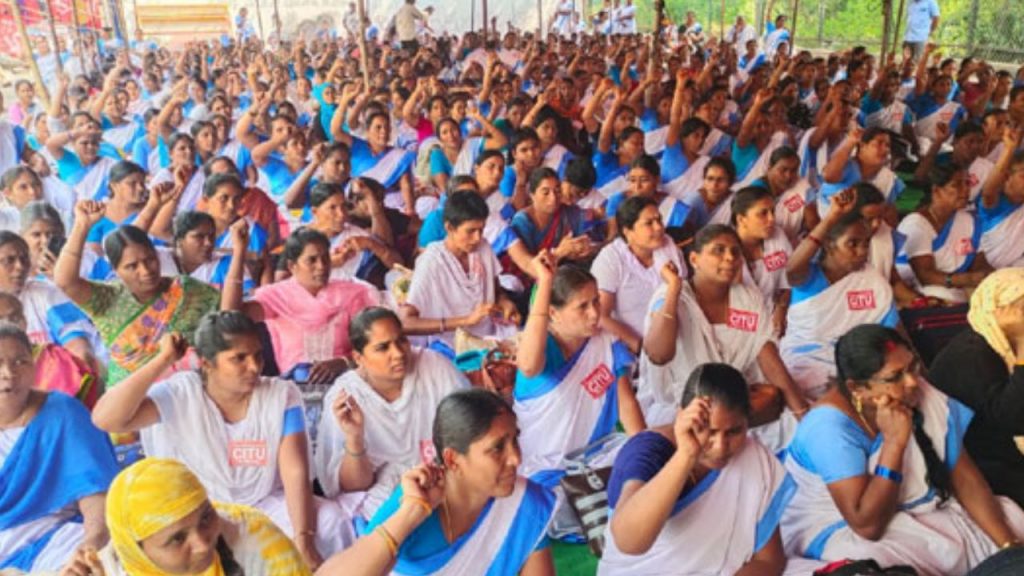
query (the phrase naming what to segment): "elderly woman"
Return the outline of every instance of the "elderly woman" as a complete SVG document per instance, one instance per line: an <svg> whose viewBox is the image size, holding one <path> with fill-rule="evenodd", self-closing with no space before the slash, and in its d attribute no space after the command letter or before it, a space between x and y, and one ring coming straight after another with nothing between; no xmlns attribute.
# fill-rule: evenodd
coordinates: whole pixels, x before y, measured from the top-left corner
<svg viewBox="0 0 1024 576"><path fill-rule="evenodd" d="M550 492L519 474L521 458L515 413L499 396L482 389L453 392L441 402L434 417L431 460L403 475L399 486L370 522L365 536L349 549L328 561L319 573L324 575L364 576L442 574L471 574L545 576L555 574L545 531L555 512L555 498Z"/></svg>
<svg viewBox="0 0 1024 576"><path fill-rule="evenodd" d="M936 357L930 369L930 376L936 387L963 403L976 413L963 439L965 446L996 493L1006 495L1024 506L1024 457L1012 438L1024 435L1024 268L1008 268L994 272L982 282L972 296L968 318L971 329L959 333Z"/></svg>
<svg viewBox="0 0 1024 576"><path fill-rule="evenodd" d="M304 416L300 392L294 384L283 379L261 377L263 352L255 323L239 311L208 313L195 332L195 346L201 359L200 371L178 371L166 380L157 381L185 353L186 341L180 334L167 334L160 340L160 353L103 396L94 408L93 419L103 430L120 433L141 432L146 455L177 459L193 469L216 500L255 506L268 514L280 528L290 533L304 560L315 568L323 556L342 550L351 538L351 525L335 504L312 497Z"/></svg>
<svg viewBox="0 0 1024 576"><path fill-rule="evenodd" d="M431 350L411 347L397 316L386 308L370 307L359 313L349 325L349 336L357 369L343 374L328 391L324 399L324 416L320 421L315 465L321 487L330 498L342 493L368 491L364 500L360 495L363 516L370 517L397 485L401 474L409 468L421 463L431 444L434 411L447 394L466 386L464 377L445 357Z"/></svg>
<svg viewBox="0 0 1024 576"><path fill-rule="evenodd" d="M92 319L109 352L108 385L115 384L156 356L160 337L166 332L177 331L191 335L203 314L217 309L222 295L212 287L187 276L161 278L158 256L150 239L143 231L131 226L123 226L104 239L105 251L118 277L117 281L102 283L89 281L80 277L79 270L88 231L104 214L104 204L92 201L83 201L75 206L75 223L56 264L53 281ZM229 286L225 291L224 303L235 302L235 298L230 297L231 289L237 288L240 296L241 280L237 286Z"/></svg>
<svg viewBox="0 0 1024 576"><path fill-rule="evenodd" d="M299 228L285 242L283 257L292 278L258 288L251 301L244 304L244 309L255 321L265 321L271 337L278 366L283 371L290 371L301 364L309 367L309 382L313 384L327 384L351 367L350 356L352 349L348 335L349 322L356 313L365 308L380 303L380 293L369 284L356 280L331 280L330 241L321 233L308 228ZM236 266L233 260L228 282L237 282L240 277L232 275ZM234 247L237 259L240 247Z"/></svg>
<svg viewBox="0 0 1024 576"><path fill-rule="evenodd" d="M257 510L245 506L211 502L200 480L182 463L170 459L148 458L122 471L113 481L107 499L106 516L111 536L111 542L99 552L94 548L81 547L62 572L60 576L133 576L137 575L166 576L181 574L244 574L248 576L306 576L311 572L293 546L275 525Z"/></svg>
<svg viewBox="0 0 1024 576"><path fill-rule="evenodd" d="M59 569L80 546L100 547L106 543L107 533L103 518L104 495L118 469L109 439L91 424L87 410L77 401L61 393L34 390L36 376L32 346L24 332L12 324L0 324L0 568L13 568L33 573Z"/></svg>
<svg viewBox="0 0 1024 576"><path fill-rule="evenodd" d="M1009 499L995 497L962 441L972 417L971 411L928 384L920 374L921 364L910 346L895 330L877 325L859 325L842 336L835 345L836 382L802 420L783 463L799 487L782 519L782 536L791 552L828 562L848 558L872 558L884 565L910 565L922 574L963 574L1003 548L1019 545L1024 534L1024 512Z"/></svg>

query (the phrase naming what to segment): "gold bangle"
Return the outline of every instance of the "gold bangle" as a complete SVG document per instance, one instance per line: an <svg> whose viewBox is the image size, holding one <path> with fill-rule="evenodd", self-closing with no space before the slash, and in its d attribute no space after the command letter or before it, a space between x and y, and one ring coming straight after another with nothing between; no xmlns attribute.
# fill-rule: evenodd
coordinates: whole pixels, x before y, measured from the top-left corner
<svg viewBox="0 0 1024 576"><path fill-rule="evenodd" d="M669 314L664 312L660 312L660 315L665 318L671 320L675 320L676 316L672 314Z"/></svg>
<svg viewBox="0 0 1024 576"><path fill-rule="evenodd" d="M356 459L360 458L365 457L367 453L367 450L364 446L364 450L361 452L357 452L349 450L345 444L345 453L346 455Z"/></svg>
<svg viewBox="0 0 1024 576"><path fill-rule="evenodd" d="M1014 547L1022 545L1019 540L1011 540L1006 542L1000 545L1000 550L1005 550Z"/></svg>
<svg viewBox="0 0 1024 576"><path fill-rule="evenodd" d="M392 558L397 558L398 545L395 539L387 530L383 525L379 525L374 531L384 539Z"/></svg>
<svg viewBox="0 0 1024 576"><path fill-rule="evenodd" d="M409 502L416 505L421 507L424 511L427 516L430 516L433 512L433 508L430 506L428 501L422 498L415 496L405 496L400 500L403 502Z"/></svg>

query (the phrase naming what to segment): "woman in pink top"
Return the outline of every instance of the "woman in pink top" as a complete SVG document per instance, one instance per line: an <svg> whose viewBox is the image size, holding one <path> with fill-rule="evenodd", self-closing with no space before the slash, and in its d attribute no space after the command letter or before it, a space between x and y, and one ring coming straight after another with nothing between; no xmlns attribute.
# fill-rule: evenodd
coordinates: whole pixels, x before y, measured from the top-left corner
<svg viewBox="0 0 1024 576"><path fill-rule="evenodd" d="M254 294L253 301L245 305L245 311L256 321L265 321L271 337L278 367L284 372L302 363L310 364L308 383L313 384L330 383L350 366L348 357L351 353L348 331L350 319L365 307L380 305L380 293L369 284L356 280L331 280L330 243L326 236L311 228L299 228L286 241L283 254L291 278L259 288Z"/></svg>
<svg viewBox="0 0 1024 576"><path fill-rule="evenodd" d="M35 90L33 84L27 80L19 80L15 86L15 90L17 101L8 108L8 116L11 124L26 127L27 121L33 117L40 110L35 101Z"/></svg>

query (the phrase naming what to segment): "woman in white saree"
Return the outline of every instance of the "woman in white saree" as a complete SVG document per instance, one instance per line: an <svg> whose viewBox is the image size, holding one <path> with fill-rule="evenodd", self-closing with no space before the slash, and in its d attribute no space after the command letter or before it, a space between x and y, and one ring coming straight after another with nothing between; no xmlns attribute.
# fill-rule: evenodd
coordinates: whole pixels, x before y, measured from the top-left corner
<svg viewBox="0 0 1024 576"><path fill-rule="evenodd" d="M369 518L396 487L402 473L411 467L431 461L433 416L438 405L445 396L467 385L463 376L448 359L431 350L410 347L398 317L387 308L371 307L360 312L349 324L349 336L358 369L343 373L324 396L324 407L317 434L318 443L314 461L317 476L326 496L358 507L356 515Z"/></svg>
<svg viewBox="0 0 1024 576"><path fill-rule="evenodd" d="M661 272L664 283L654 294L648 309L640 368L640 387L637 395L648 423L654 426L667 424L673 420L686 378L698 365L710 362L728 363L743 372L748 382L770 384L758 387L754 395L751 421L755 434L771 448L780 449L784 446L793 427L790 415L779 416L780 398L797 418L806 410L807 404L783 364L775 343L770 314L763 298L758 290L736 281L744 261L735 230L723 225L711 225L698 232L689 261L694 270L693 277L684 282L672 265L665 264Z"/></svg>
<svg viewBox="0 0 1024 576"><path fill-rule="evenodd" d="M992 269L980 247L982 228L976 216L966 210L969 192L966 169L955 165L933 167L929 174L930 187L919 209L902 220L897 229L906 239L897 255L897 270L906 283L928 296L954 303L965 303L970 293Z"/></svg>
<svg viewBox="0 0 1024 576"><path fill-rule="evenodd" d="M834 197L828 214L795 249L787 267L787 276L791 287L791 301L787 316L787 331L780 344L782 357L793 378L808 397L816 399L824 393L828 380L835 372L832 346L841 335L858 324L882 324L893 327L899 322L891 285L876 269L867 264L871 237L869 225L856 210L856 192L851 188ZM820 258L815 259L819 251L823 252Z"/></svg>
<svg viewBox="0 0 1024 576"><path fill-rule="evenodd" d="M459 576L479 573L494 576L550 576L555 573L545 533L555 511L555 495L518 474L521 457L515 413L498 395L479 389L458 391L443 399L436 412L433 439L436 456L433 462L414 468L402 476L401 484L372 519L364 535L351 548L329 560L318 573L323 576L416 576L420 575Z"/></svg>
<svg viewBox="0 0 1024 576"><path fill-rule="evenodd" d="M161 383L155 380L186 353L187 342L178 334L167 334L161 341L160 353L105 394L92 412L95 424L109 432L126 433L140 431L146 455L179 460L194 471L215 501L254 506L264 512L286 533L290 533L304 560L315 569L323 558L344 548L352 539L351 523L336 504L312 496L305 422L300 391L291 381L262 377L263 352L255 323L241 312L215 312L204 317L196 331L195 342L201 365L200 372L180 371Z"/></svg>
<svg viewBox="0 0 1024 576"><path fill-rule="evenodd" d="M801 422L784 463L799 488L782 518L782 533L789 552L827 561L849 558L873 558L882 565L912 565L920 574L960 576L1000 549L1018 545L1024 532L1024 512L1008 498L995 497L963 445L963 437L973 415L969 409L931 386L920 375L921 364L906 341L893 329L875 325L860 325L841 337L835 347L837 381Z"/></svg>
<svg viewBox="0 0 1024 576"><path fill-rule="evenodd" d="M736 369L726 364L701 364L688 378L674 422L636 435L625 444L617 456L608 485L610 520L605 532L606 547L598 568L599 576L635 574L689 576L726 574L744 576L809 575L819 563L797 558L786 560L779 528L781 516L797 487L782 465L759 441L746 436L751 409L747 383Z"/></svg>
<svg viewBox="0 0 1024 576"><path fill-rule="evenodd" d="M633 356L616 336L600 328L600 310L597 282L589 272L575 265L561 266L556 273L554 260L549 252L541 252L531 263L537 281L535 295L517 352L517 371L514 392L514 408L520 420L524 473L545 486L554 486L562 475L564 456L612 433L620 420L627 434L635 434L646 427L632 388Z"/></svg>

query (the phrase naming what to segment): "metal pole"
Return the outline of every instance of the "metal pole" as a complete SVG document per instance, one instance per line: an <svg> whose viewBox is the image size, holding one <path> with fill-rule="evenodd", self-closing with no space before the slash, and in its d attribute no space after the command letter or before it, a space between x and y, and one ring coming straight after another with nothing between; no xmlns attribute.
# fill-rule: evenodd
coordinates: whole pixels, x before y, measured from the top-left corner
<svg viewBox="0 0 1024 576"><path fill-rule="evenodd" d="M470 0L471 16L471 22L470 31L475 30L475 24L476 0Z"/></svg>
<svg viewBox="0 0 1024 576"><path fill-rule="evenodd" d="M262 17L262 12L260 2L260 0L255 0L256 9L260 36L261 40L265 42L266 38L264 33L264 29Z"/></svg>
<svg viewBox="0 0 1024 576"><path fill-rule="evenodd" d="M133 17L135 28L135 34L141 37L143 33L141 27L139 16L137 0L132 0L133 10Z"/></svg>
<svg viewBox="0 0 1024 576"><path fill-rule="evenodd" d="M892 40L894 48L902 44L899 41L899 31L904 13L905 7L905 0L900 0L899 4L899 8L896 17L896 22L893 31L893 35Z"/></svg>
<svg viewBox="0 0 1024 576"><path fill-rule="evenodd" d="M87 64L88 60L86 54L85 45L81 33L81 28L78 10L78 5L77 0L71 0L72 6L72 24L74 28L74 35L78 48L78 55L83 73L89 74L90 70ZM76 51L72 50L73 54Z"/></svg>
<svg viewBox="0 0 1024 576"><path fill-rule="evenodd" d="M483 36L485 43L488 38L488 26L489 22L488 17L488 4L487 0L482 0L482 6L483 28Z"/></svg>
<svg viewBox="0 0 1024 576"><path fill-rule="evenodd" d="M726 0L722 0L721 4L720 21L720 38L724 39L726 34L725 28L726 14Z"/></svg>
<svg viewBox="0 0 1024 576"><path fill-rule="evenodd" d="M9 6L18 29L24 58L26 59L36 85L36 89L40 91L47 103L49 103L49 93L43 81L35 59L31 45L17 0L8 0L8 6Z"/></svg>
<svg viewBox="0 0 1024 576"><path fill-rule="evenodd" d="M538 37L542 39L544 38L544 30L542 6L542 0L537 0L537 6L538 28Z"/></svg>
<svg viewBox="0 0 1024 576"><path fill-rule="evenodd" d="M61 58L61 50L57 36L52 5L52 0L45 0L46 10L46 14L51 41L53 45L53 54L55 58L56 69L59 74L63 74L63 66Z"/></svg>
<svg viewBox="0 0 1024 576"><path fill-rule="evenodd" d="M799 6L799 0L794 0L793 8L792 23L790 30L790 50L789 54L792 56L794 54L796 41L797 25Z"/></svg>
<svg viewBox="0 0 1024 576"><path fill-rule="evenodd" d="M883 24L883 28L881 48L881 54L879 62L879 66L884 66L887 61L887 54L889 49L890 37L890 31L892 11L892 0L882 0Z"/></svg>
<svg viewBox="0 0 1024 576"><path fill-rule="evenodd" d="M273 0L273 7L274 21L275 31L279 44L283 42L283 39L281 35L281 24L278 7L278 0Z"/></svg>
<svg viewBox="0 0 1024 576"><path fill-rule="evenodd" d="M820 48L823 44L824 38L824 25L826 13L826 9L825 5L824 0L819 0L819 19L818 23L817 40L817 44Z"/></svg>

